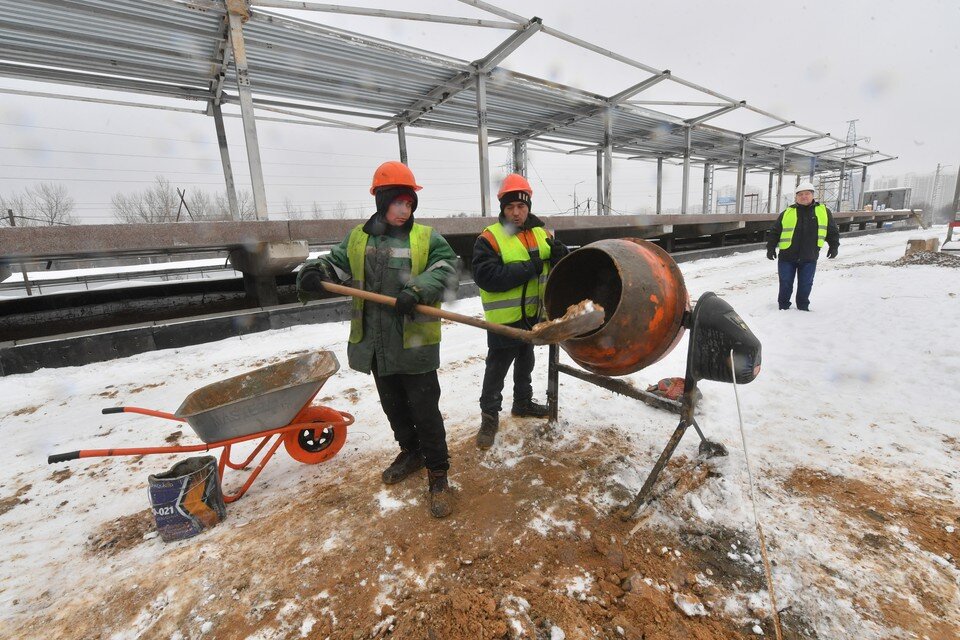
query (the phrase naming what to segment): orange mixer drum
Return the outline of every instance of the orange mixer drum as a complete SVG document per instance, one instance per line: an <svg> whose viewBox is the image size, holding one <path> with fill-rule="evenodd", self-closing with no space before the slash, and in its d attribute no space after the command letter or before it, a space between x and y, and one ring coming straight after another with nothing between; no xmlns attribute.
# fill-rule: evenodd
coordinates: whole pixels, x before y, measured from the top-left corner
<svg viewBox="0 0 960 640"><path fill-rule="evenodd" d="M689 298L682 274L673 259L657 245L640 239L628 238L596 241L583 247L561 260L551 272L545 288L544 303L548 319L554 319L563 315L568 306L589 298L604 307L605 323L595 331L561 343L562 348L583 368L597 374L614 376L630 374L656 362L668 354L682 337L684 315L689 309Z"/></svg>

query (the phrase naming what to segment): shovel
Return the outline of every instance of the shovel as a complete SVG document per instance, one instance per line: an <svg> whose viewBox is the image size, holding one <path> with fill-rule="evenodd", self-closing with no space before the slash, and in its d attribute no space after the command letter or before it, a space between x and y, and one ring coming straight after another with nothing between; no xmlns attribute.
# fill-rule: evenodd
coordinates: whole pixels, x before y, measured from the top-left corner
<svg viewBox="0 0 960 640"><path fill-rule="evenodd" d="M575 305L571 305L562 317L537 324L530 331L488 322L472 317L421 304L415 305L415 310L421 314L472 326L505 336L538 345L555 344L578 336L598 328L604 323L604 309L590 300L585 300ZM322 286L329 292L355 297L389 306L395 306L397 300L392 297L323 281Z"/></svg>

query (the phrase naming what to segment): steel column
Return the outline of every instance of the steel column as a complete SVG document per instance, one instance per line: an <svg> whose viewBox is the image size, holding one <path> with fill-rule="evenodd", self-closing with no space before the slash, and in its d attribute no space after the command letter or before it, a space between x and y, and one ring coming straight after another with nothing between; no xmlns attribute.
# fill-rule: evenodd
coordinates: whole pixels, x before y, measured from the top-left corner
<svg viewBox="0 0 960 640"><path fill-rule="evenodd" d="M662 188L663 166L663 158L657 158L657 179L656 202L656 214L662 214Z"/></svg>
<svg viewBox="0 0 960 640"><path fill-rule="evenodd" d="M867 176L867 168L865 165L862 169L861 181L861 185L860 192L858 197L857 210L863 210L864 204L865 187ZM958 194L960 194L960 183L959 181L957 186L958 190Z"/></svg>
<svg viewBox="0 0 960 640"><path fill-rule="evenodd" d="M248 67L242 31L242 17L236 10L235 3L228 3L230 27L230 39L233 53L245 140L246 151L251 177L256 219L268 219L267 207L261 159L260 155Z"/></svg>
<svg viewBox="0 0 960 640"><path fill-rule="evenodd" d="M840 211L842 206L843 196L843 191L844 181L846 170L846 161L841 162L841 169L838 184L838 194L836 206L835 211Z"/></svg>
<svg viewBox="0 0 960 640"><path fill-rule="evenodd" d="M781 205L783 196L782 192L785 162L785 157L786 151L781 149L781 154L778 174L777 191L777 205L773 212L776 212Z"/></svg>
<svg viewBox="0 0 960 640"><path fill-rule="evenodd" d="M737 170L736 201L736 213L741 214L743 211L744 187L745 181L745 151L746 139L741 137Z"/></svg>
<svg viewBox="0 0 960 640"><path fill-rule="evenodd" d="M603 183L603 210L605 215L612 215L612 170L613 148L613 118L614 116L612 108L606 113L605 124L604 144Z"/></svg>
<svg viewBox="0 0 960 640"><path fill-rule="evenodd" d="M408 158L405 131L405 125L399 124L397 128L399 148L400 160L404 165L408 164Z"/></svg>
<svg viewBox="0 0 960 640"><path fill-rule="evenodd" d="M232 220L239 220L241 216L239 209L235 185L226 137L221 107L219 103L215 101L211 101L210 106L215 123L218 143L224 175L230 216Z"/></svg>
<svg viewBox="0 0 960 640"><path fill-rule="evenodd" d="M487 121L486 86L486 73L478 73L476 77L476 85L478 140L480 177L481 185L481 216L488 216L490 203L490 178Z"/></svg>
<svg viewBox="0 0 960 640"><path fill-rule="evenodd" d="M712 213L712 179L713 165L705 162L703 172L703 188L701 213Z"/></svg>
<svg viewBox="0 0 960 640"><path fill-rule="evenodd" d="M681 214L686 214L688 206L690 160L691 126L685 127L684 138L684 148L683 165L682 182L681 205Z"/></svg>
<svg viewBox="0 0 960 640"><path fill-rule="evenodd" d="M513 162L514 172L526 176L527 171L526 146L526 141L521 139L515 139L513 142Z"/></svg>
<svg viewBox="0 0 960 640"><path fill-rule="evenodd" d="M769 174L768 187L768 195L767 202L766 213L771 213L772 209L773 183L774 176L774 172L770 170Z"/></svg>
<svg viewBox="0 0 960 640"><path fill-rule="evenodd" d="M596 152L596 164L597 186L597 215L604 215L603 198L603 150L599 148Z"/></svg>

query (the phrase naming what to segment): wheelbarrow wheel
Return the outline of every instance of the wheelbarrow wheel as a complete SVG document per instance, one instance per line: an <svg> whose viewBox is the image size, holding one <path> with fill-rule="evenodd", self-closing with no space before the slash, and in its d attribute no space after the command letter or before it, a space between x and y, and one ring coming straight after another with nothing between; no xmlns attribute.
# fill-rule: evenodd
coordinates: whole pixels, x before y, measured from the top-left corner
<svg viewBox="0 0 960 640"><path fill-rule="evenodd" d="M307 408L296 418L296 422L306 422L315 423L315 426L287 432L284 436L284 446L289 455L299 462L307 464L317 464L328 460L338 453L345 443L347 433L347 429L339 412L329 408L312 406Z"/></svg>

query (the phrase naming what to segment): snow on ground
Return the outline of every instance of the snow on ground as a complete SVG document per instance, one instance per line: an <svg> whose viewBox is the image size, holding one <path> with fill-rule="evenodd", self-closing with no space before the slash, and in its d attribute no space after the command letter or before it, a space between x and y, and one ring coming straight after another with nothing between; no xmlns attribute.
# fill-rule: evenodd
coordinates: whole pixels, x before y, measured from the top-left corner
<svg viewBox="0 0 960 640"><path fill-rule="evenodd" d="M920 579L952 625L960 625L957 559L931 551L923 532L897 525L885 531L888 553L860 554L871 530L846 510L842 497L883 487L896 491L876 517L885 520L909 498L953 509L917 516L952 548L958 545L960 422L955 384L960 374L960 272L931 266L891 267L882 263L901 257L907 238L942 236L942 228L843 239L839 259L820 262L809 313L777 310L775 266L758 251L680 264L692 297L712 290L731 303L763 343L763 369L757 381L739 388L747 440L781 608L802 612L820 638L905 638L911 635L870 611L922 605L906 595L906 585ZM0 431L4 439L0 485L0 539L6 558L0 565L0 620L10 620L52 605L98 580L135 575L138 564L197 541L164 544L156 536L118 556L99 557L86 553L87 538L103 524L146 508L146 475L166 470L175 459L165 456L91 459L48 467L46 455L75 449L161 445L172 432L183 431L182 444L196 442L188 426L132 414L100 415L102 407L131 405L173 412L191 390L311 348L333 350L343 367L317 395L321 402L356 415L345 449L330 464L299 465L280 450L243 500L229 505L228 527L240 528L265 509L278 509L303 480L336 477L337 468L395 448L369 377L346 368L346 323L296 327L77 367L44 370L0 379ZM703 399L697 417L707 436L724 444L731 455L712 462L721 473L680 498L657 500L642 514L641 526L679 529L693 525L754 532L736 406L731 385L702 381ZM577 446L590 447L594 429L612 425L631 437L633 457L606 470L614 482L635 493L675 425L676 418L569 378L560 379L562 430L577 434ZM483 331L444 322L441 409L452 439L470 438L479 420L477 405L486 341ZM684 373L686 340L661 362L628 377L637 387ZM491 450L488 464L511 466L524 452L505 443ZM576 526L547 512L530 526L542 535ZM534 385L542 399L546 383L546 350L540 348ZM731 561L761 567L752 550L731 548ZM478 298L448 305L456 312L480 315ZM689 432L676 454L696 458L696 434ZM606 510L618 499L599 490L590 499ZM151 624L149 611L126 632L131 638ZM386 493L377 497L383 513L402 506ZM517 620L524 614L523 601L515 601ZM342 541L363 533L344 530ZM803 494L815 486L822 494Z"/></svg>

